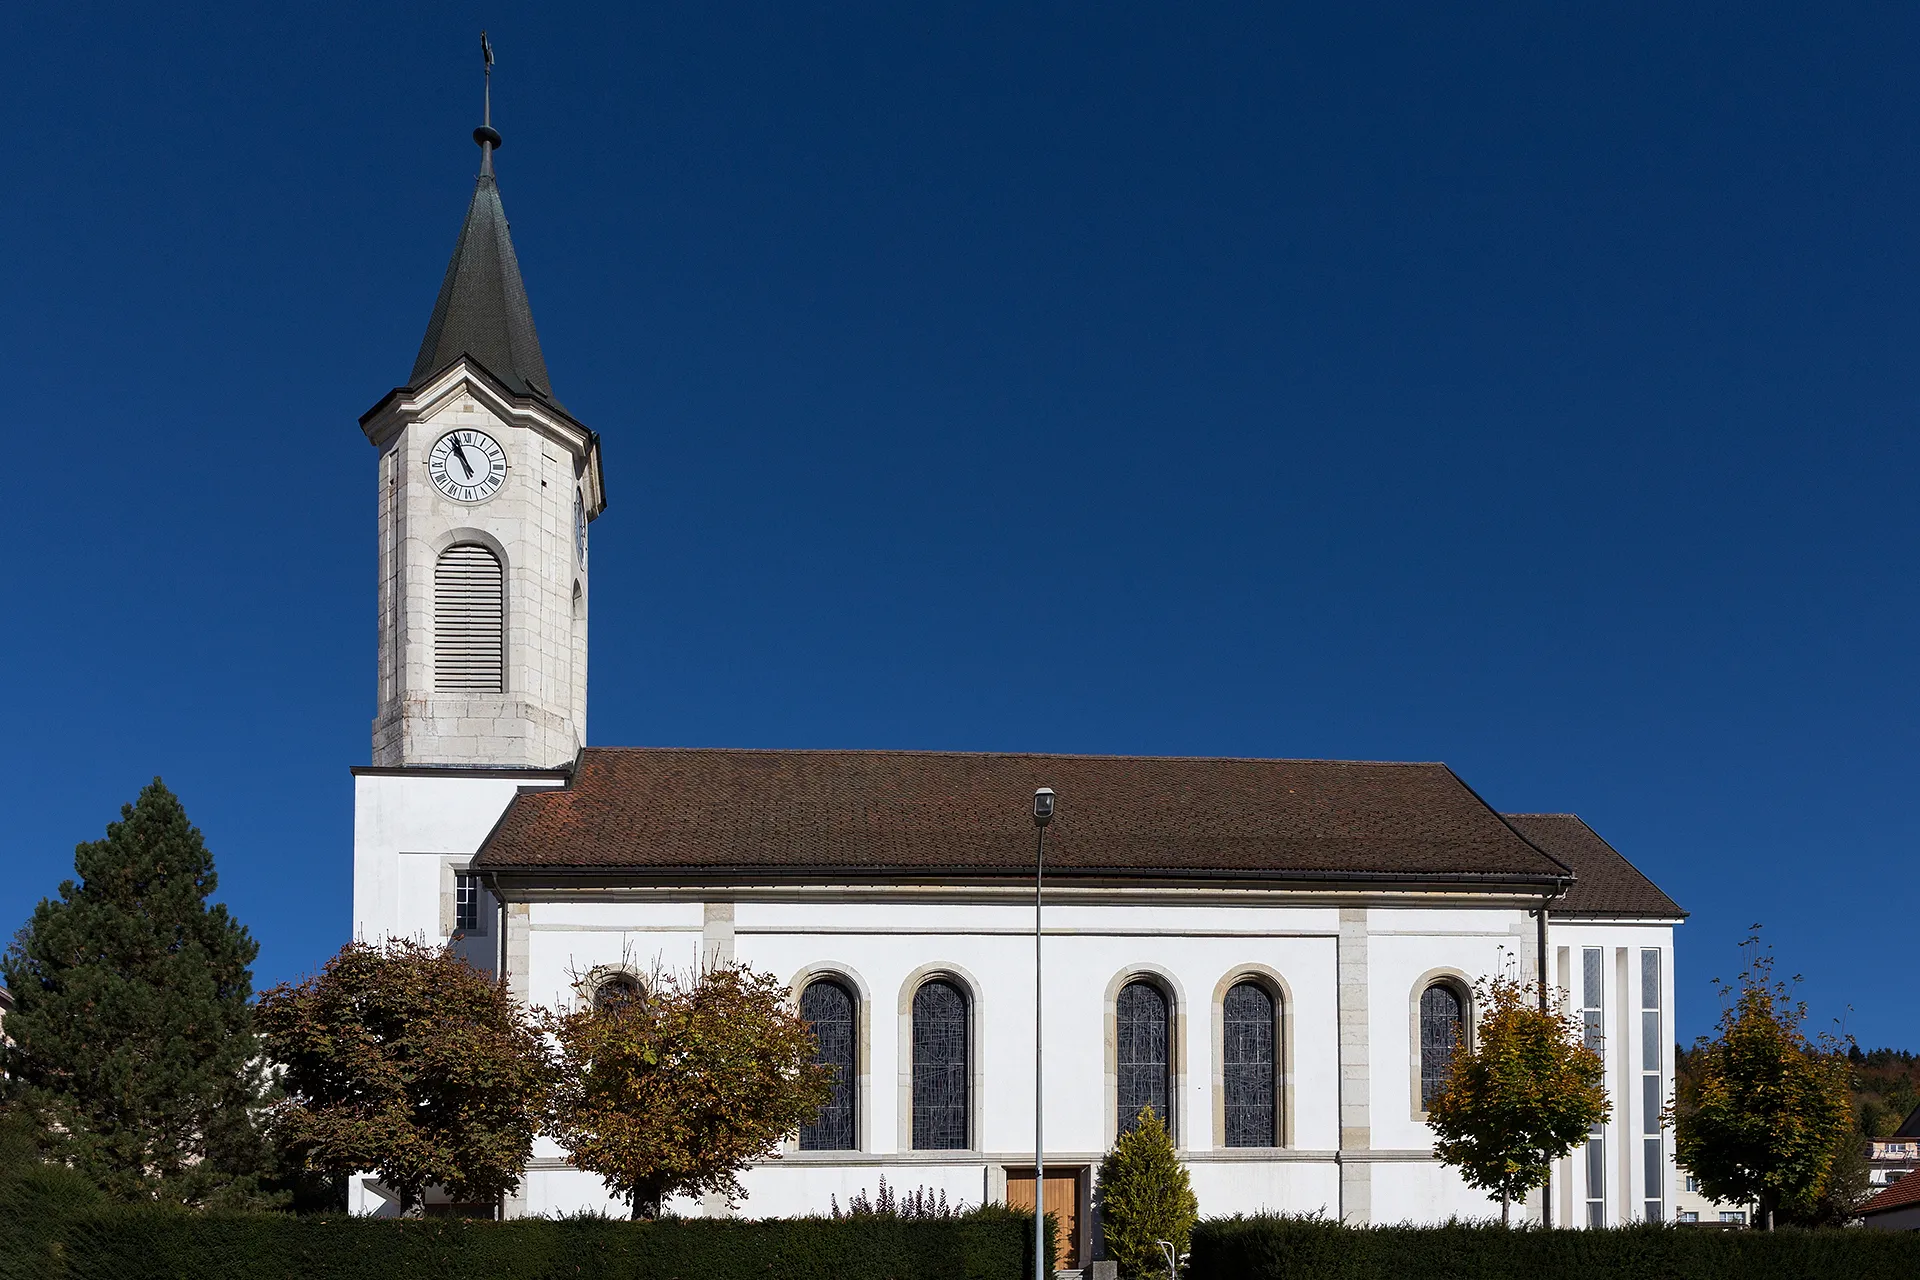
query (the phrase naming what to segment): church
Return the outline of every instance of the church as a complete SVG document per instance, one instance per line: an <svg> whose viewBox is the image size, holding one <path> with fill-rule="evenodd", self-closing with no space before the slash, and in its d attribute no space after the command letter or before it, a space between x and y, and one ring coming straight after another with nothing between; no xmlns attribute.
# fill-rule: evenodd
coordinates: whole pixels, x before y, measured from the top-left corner
<svg viewBox="0 0 1920 1280"><path fill-rule="evenodd" d="M1660 1111L1672 1088L1675 903L1575 815L1498 813L1444 763L587 746L591 526L607 509L599 436L561 404L550 381L493 171L499 133L480 128L481 171L410 376L359 420L378 458L378 663L371 764L355 768L353 936L443 940L529 1003L569 1008L705 962L740 961L786 980L837 1074L834 1096L817 1120L743 1175L746 1198L669 1202L683 1216L818 1214L864 1190L929 1188L960 1204L1044 1202L1064 1218L1068 1266L1090 1256L1092 1171L1121 1130L1149 1103L1168 1121L1204 1214L1320 1211L1352 1223L1426 1222L1498 1211L1434 1158L1425 1108L1456 1047L1475 1036L1474 982L1495 974L1546 978L1604 1056L1613 1114L1524 1207L1525 1218L1584 1226L1670 1218L1676 1171ZM507 1217L624 1209L542 1139ZM1036 1011L1033 794L1044 786L1058 797L1045 837L1044 984ZM1044 1018L1045 1179L1034 1180L1036 1014ZM393 1212L377 1182L354 1180L355 1212Z"/></svg>

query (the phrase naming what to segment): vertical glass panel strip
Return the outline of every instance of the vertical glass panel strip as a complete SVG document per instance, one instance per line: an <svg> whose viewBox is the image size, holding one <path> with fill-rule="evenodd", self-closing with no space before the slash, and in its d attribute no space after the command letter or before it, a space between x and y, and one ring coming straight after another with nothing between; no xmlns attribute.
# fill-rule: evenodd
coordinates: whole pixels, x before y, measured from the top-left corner
<svg viewBox="0 0 1920 1280"><path fill-rule="evenodd" d="M1602 1009L1602 977L1604 952L1602 948L1586 948L1583 952L1583 1007L1587 1009Z"/></svg>
<svg viewBox="0 0 1920 1280"><path fill-rule="evenodd" d="M1641 981L1642 991L1641 1007L1645 1010L1659 1010L1661 1006L1661 992L1660 969L1661 954L1659 949L1642 949Z"/></svg>
<svg viewBox="0 0 1920 1280"><path fill-rule="evenodd" d="M1643 1069L1650 1072L1659 1072L1661 1065L1662 1034L1661 1029L1661 1017L1659 1011L1649 1010L1642 1013L1642 1061Z"/></svg>

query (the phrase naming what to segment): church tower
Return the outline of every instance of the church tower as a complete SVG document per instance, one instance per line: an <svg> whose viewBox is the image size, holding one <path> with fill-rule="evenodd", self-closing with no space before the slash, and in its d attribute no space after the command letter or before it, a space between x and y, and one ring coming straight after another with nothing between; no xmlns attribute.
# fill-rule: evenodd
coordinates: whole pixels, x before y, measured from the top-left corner
<svg viewBox="0 0 1920 1280"><path fill-rule="evenodd" d="M493 170L493 157L502 140L489 121L473 134L481 149L480 174L407 385L391 391L359 420L379 456L378 696L372 732L373 765L545 768L569 765L585 740L588 640L588 525L605 507L598 436L568 413L553 396Z"/></svg>

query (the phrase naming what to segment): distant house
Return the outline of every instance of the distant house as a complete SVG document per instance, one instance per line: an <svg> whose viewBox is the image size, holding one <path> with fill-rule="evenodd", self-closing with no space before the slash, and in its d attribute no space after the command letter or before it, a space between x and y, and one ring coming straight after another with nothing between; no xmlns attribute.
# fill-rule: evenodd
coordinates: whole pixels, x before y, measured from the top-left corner
<svg viewBox="0 0 1920 1280"><path fill-rule="evenodd" d="M1748 1206L1739 1203L1714 1200L1703 1192L1697 1177L1680 1167L1676 1171L1675 1222L1684 1225L1699 1225L1725 1228L1747 1226L1749 1218Z"/></svg>
<svg viewBox="0 0 1920 1280"><path fill-rule="evenodd" d="M1906 1175L1893 1185L1884 1189L1863 1205L1859 1211L1867 1228L1888 1231L1920 1231L1920 1170Z"/></svg>
<svg viewBox="0 0 1920 1280"><path fill-rule="evenodd" d="M1870 1172L1869 1179L1876 1191L1895 1185L1920 1167L1920 1106L1916 1108L1892 1135L1867 1139L1866 1154Z"/></svg>

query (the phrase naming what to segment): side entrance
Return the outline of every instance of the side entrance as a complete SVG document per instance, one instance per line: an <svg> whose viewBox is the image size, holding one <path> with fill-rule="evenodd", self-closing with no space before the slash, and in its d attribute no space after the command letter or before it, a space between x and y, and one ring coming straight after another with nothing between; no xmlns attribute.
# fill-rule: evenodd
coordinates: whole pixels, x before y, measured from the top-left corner
<svg viewBox="0 0 1920 1280"><path fill-rule="evenodd" d="M1086 1216L1083 1210L1089 1171L1086 1167L1057 1167L1050 1164L1046 1166L1043 1210L1055 1217L1056 1245L1056 1269L1075 1270L1080 1268L1089 1242L1086 1237ZM1029 1166L1006 1168L1006 1202L1009 1207L1031 1211L1034 1206L1035 1169Z"/></svg>

